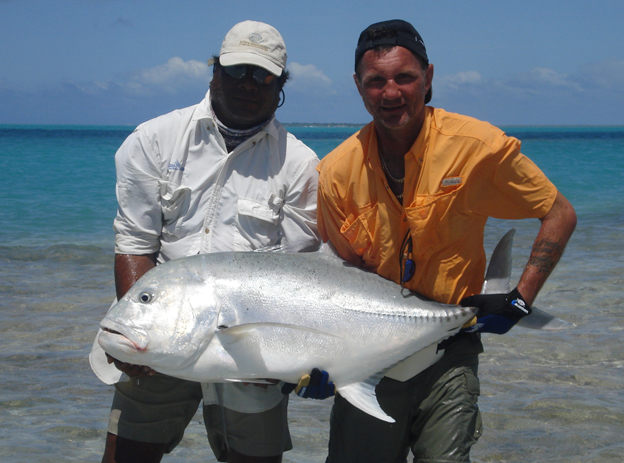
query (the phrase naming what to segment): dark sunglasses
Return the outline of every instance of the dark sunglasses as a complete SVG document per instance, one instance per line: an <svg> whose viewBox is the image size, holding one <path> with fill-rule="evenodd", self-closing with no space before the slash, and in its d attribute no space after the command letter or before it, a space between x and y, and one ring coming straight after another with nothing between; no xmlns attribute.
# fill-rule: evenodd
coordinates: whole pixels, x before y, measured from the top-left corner
<svg viewBox="0 0 624 463"><path fill-rule="evenodd" d="M248 65L236 65L232 66L222 66L222 68L227 75L235 79L239 80L245 77L250 72L253 79L260 85L268 85L272 83L276 76L265 69L260 67Z"/></svg>

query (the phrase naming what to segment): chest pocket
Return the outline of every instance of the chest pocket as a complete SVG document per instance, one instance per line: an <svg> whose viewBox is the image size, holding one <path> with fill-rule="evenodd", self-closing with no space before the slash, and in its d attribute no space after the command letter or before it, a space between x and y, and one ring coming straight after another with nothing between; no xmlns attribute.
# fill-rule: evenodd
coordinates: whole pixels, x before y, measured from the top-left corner
<svg viewBox="0 0 624 463"><path fill-rule="evenodd" d="M267 204L264 204L253 200L240 198L238 201L237 206L237 211L239 216L252 217L277 227L279 220L279 210L275 207L271 207Z"/></svg>
<svg viewBox="0 0 624 463"><path fill-rule="evenodd" d="M235 250L252 250L277 244L279 241L279 228L281 209L284 201L272 194L270 200L265 203L255 200L243 198L239 198L237 202L237 214L236 227L238 234L235 238Z"/></svg>
<svg viewBox="0 0 624 463"><path fill-rule="evenodd" d="M189 187L183 186L179 186L167 181L161 181L160 186L160 198L163 223L163 233L173 235L180 224L180 220L188 211L190 200L190 195L191 191Z"/></svg>
<svg viewBox="0 0 624 463"><path fill-rule="evenodd" d="M459 240L466 231L465 226L465 217L456 201L463 185L456 185L437 195L416 195L413 202L405 210L411 232L415 242L415 253L421 257L427 257L435 252L439 252L442 247L447 247Z"/></svg>
<svg viewBox="0 0 624 463"><path fill-rule="evenodd" d="M342 224L340 232L346 238L355 252L369 265L379 265L380 248L379 243L375 243L380 239L376 235L375 231L379 221L378 206L376 203L371 209L361 214L352 221L347 220Z"/></svg>

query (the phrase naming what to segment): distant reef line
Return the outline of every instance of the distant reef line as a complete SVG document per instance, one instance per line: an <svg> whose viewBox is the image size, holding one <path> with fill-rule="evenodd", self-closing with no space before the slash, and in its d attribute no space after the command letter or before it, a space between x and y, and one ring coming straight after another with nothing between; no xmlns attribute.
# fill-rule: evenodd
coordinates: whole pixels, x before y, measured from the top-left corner
<svg viewBox="0 0 624 463"><path fill-rule="evenodd" d="M296 122L283 122L282 124L287 127L363 127L367 123L318 123Z"/></svg>

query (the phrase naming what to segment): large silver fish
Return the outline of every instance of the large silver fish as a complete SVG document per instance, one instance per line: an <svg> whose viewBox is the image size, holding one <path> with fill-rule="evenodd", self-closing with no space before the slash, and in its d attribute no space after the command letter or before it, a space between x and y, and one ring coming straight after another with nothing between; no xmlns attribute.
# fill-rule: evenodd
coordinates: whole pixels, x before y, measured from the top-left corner
<svg viewBox="0 0 624 463"><path fill-rule="evenodd" d="M378 418L390 422L395 421L383 412L376 401L374 388L384 374L397 363L453 335L475 315L476 309L442 304L428 300L377 275L356 268L335 257L320 253L283 253L234 252L198 255L168 262L148 271L109 312L100 324L99 345L110 355L124 362L148 366L163 374L200 382L251 381L269 378L297 383L300 377L315 368L326 370L341 395L357 407ZM490 292L497 292L511 271L510 244L495 253L491 266Z"/></svg>

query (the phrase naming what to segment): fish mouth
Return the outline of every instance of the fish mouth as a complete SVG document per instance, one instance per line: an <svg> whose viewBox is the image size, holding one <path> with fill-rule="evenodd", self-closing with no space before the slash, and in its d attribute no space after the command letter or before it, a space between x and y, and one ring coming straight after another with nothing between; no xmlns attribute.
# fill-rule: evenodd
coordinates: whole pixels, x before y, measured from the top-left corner
<svg viewBox="0 0 624 463"><path fill-rule="evenodd" d="M120 344L125 347L140 352L146 350L149 341L147 334L142 330L135 328L122 325L112 320L105 318L100 324L104 337L110 341Z"/></svg>

